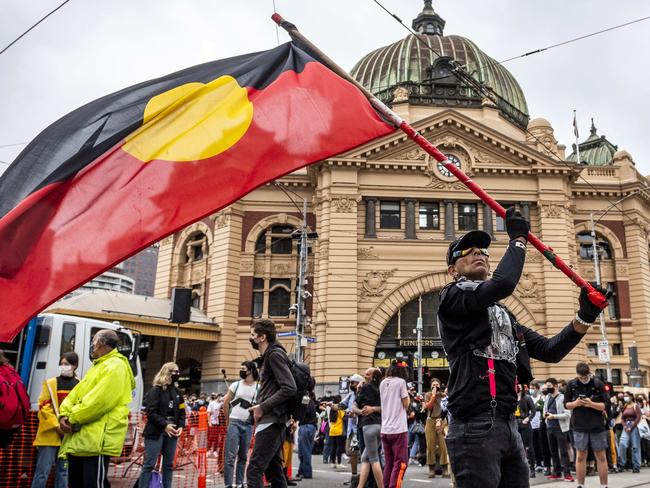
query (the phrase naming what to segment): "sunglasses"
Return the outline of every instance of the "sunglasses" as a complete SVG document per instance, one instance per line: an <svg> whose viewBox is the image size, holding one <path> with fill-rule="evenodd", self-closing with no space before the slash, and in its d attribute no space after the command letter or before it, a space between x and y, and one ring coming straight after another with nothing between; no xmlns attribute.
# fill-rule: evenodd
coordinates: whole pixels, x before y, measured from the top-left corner
<svg viewBox="0 0 650 488"><path fill-rule="evenodd" d="M452 253L452 257L454 261L459 258L464 257L471 253L474 249L478 249L480 253L484 256L489 257L489 253L488 249L484 248L476 248L472 247L467 249L455 251Z"/></svg>

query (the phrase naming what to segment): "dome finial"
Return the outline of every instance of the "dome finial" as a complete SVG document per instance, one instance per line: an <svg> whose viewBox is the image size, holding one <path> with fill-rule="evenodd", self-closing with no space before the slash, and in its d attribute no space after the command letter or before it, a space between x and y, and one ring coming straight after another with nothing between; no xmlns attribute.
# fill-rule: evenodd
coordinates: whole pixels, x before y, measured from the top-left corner
<svg viewBox="0 0 650 488"><path fill-rule="evenodd" d="M595 126L593 117L591 118L591 122L590 135L592 136L596 136L597 134L597 130Z"/></svg>
<svg viewBox="0 0 650 488"><path fill-rule="evenodd" d="M412 22L412 28L417 32L421 34L442 35L445 24L445 22L434 10L432 6L432 0L424 0L424 7L422 11Z"/></svg>

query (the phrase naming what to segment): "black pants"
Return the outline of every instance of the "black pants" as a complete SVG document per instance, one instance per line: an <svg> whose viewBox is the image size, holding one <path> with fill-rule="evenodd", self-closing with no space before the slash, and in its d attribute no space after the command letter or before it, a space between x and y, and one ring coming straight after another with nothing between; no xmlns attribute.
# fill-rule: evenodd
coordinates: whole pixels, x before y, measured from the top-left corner
<svg viewBox="0 0 650 488"><path fill-rule="evenodd" d="M108 480L108 472L110 456L78 456L68 455L68 480L69 488L110 488L110 484Z"/></svg>
<svg viewBox="0 0 650 488"><path fill-rule="evenodd" d="M542 455L542 460L543 458L545 468L550 471L551 467L551 457L550 444L548 436L547 428L545 423L546 422L542 420L540 424L539 434L539 438L541 447Z"/></svg>
<svg viewBox="0 0 650 488"><path fill-rule="evenodd" d="M553 460L553 472L558 475L564 474L565 476L570 474L569 459L566 442L567 437L565 433L560 431L547 431L552 460Z"/></svg>
<svg viewBox="0 0 650 488"><path fill-rule="evenodd" d="M526 453L530 469L533 470L535 469L536 461L535 452L533 444L533 429L529 424L525 425L520 423L518 427Z"/></svg>
<svg viewBox="0 0 650 488"><path fill-rule="evenodd" d="M337 464L341 464L342 460L342 456L345 451L345 438L342 434L341 436L330 436L332 443L332 450L331 459L333 463Z"/></svg>
<svg viewBox="0 0 650 488"><path fill-rule="evenodd" d="M265 475L272 488L286 488L287 486L283 470L282 446L285 439L286 426L282 423L274 423L255 435L255 444L249 462L247 470L247 484L249 488L263 488L263 475Z"/></svg>
<svg viewBox="0 0 650 488"><path fill-rule="evenodd" d="M476 417L463 421L452 418L450 423L446 442L452 469L455 476L456 488L507 488L512 487L529 488L529 470L521 437L518 431L516 422L513 417L492 419L488 417Z"/></svg>

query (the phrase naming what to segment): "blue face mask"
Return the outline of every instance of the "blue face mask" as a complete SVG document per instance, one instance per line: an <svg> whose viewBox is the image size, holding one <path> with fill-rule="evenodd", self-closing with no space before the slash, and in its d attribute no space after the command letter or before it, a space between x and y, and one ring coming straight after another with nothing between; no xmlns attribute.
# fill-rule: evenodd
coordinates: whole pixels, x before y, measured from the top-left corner
<svg viewBox="0 0 650 488"><path fill-rule="evenodd" d="M200 404L201 406L204 405L205 402L203 400L200 400L197 402L199 406Z"/></svg>

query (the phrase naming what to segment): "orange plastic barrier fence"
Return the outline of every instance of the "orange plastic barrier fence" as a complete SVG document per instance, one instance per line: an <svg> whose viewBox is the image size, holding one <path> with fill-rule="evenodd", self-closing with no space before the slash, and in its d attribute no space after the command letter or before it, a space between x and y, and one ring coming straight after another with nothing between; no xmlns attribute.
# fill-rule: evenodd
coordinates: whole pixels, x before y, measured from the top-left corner
<svg viewBox="0 0 650 488"><path fill-rule="evenodd" d="M178 442L174 463L174 477L173 486L181 488L195 488L199 486L199 451L201 446L204 458L205 475L203 487L224 487L223 472L226 425L208 426L207 413L199 429L199 412L191 412L188 416L186 426ZM0 450L0 488L10 487L17 488L30 487L35 469L37 451L33 444L38 427L37 412L30 412L27 421L16 434L8 447ZM110 465L109 480L114 488L132 488L140 476L140 471L144 461L144 439L142 434L146 421L144 414L131 414L122 454L118 457L112 458ZM53 466L48 485L53 486L55 469Z"/></svg>

